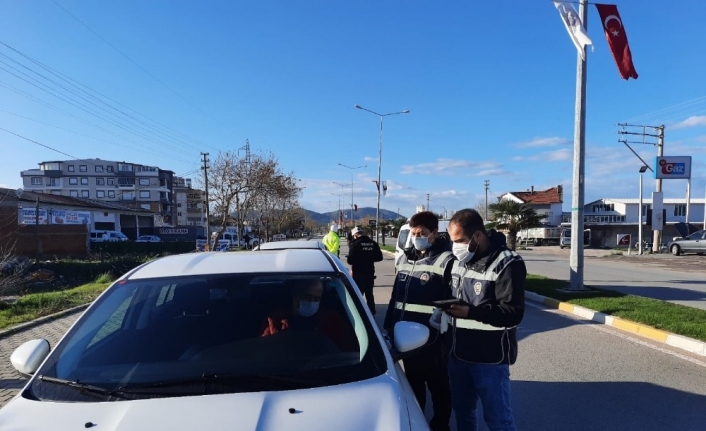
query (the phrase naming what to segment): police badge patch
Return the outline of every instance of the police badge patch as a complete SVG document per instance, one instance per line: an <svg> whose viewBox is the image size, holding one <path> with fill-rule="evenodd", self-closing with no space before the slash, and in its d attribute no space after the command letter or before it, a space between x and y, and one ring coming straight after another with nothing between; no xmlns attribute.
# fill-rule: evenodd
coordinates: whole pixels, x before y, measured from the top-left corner
<svg viewBox="0 0 706 431"><path fill-rule="evenodd" d="M452 279L452 288L458 288L459 286L459 277L455 276Z"/></svg>
<svg viewBox="0 0 706 431"><path fill-rule="evenodd" d="M476 295L480 295L482 288L482 283L480 282L476 282L473 287L474 291L474 292Z"/></svg>
<svg viewBox="0 0 706 431"><path fill-rule="evenodd" d="M424 273L420 275L420 281L422 285L426 284L429 280L430 279L430 275L428 273Z"/></svg>

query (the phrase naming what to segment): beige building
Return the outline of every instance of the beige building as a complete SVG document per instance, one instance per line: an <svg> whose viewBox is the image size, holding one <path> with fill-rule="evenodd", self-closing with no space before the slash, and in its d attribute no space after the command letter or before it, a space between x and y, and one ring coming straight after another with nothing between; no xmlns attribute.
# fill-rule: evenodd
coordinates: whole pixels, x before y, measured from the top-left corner
<svg viewBox="0 0 706 431"><path fill-rule="evenodd" d="M176 198L177 222L177 226L205 226L205 215L204 206L205 196L202 190L192 188L192 180L179 177L175 177L174 186L174 190Z"/></svg>

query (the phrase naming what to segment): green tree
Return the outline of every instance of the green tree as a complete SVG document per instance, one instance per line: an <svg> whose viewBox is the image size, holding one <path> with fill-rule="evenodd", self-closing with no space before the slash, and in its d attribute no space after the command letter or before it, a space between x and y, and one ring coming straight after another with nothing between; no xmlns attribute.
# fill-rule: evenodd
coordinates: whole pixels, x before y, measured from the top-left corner
<svg viewBox="0 0 706 431"><path fill-rule="evenodd" d="M510 249L515 250L516 246L517 235L520 230L541 226L543 220L546 216L538 214L535 209L525 204L510 200L503 200L488 206L491 213L491 217L494 221L497 229L507 231L507 242Z"/></svg>

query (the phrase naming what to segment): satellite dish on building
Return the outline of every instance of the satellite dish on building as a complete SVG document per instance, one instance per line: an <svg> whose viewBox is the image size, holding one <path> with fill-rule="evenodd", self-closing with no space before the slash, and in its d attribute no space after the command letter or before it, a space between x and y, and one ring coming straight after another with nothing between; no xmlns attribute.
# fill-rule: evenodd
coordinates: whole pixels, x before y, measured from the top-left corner
<svg viewBox="0 0 706 431"><path fill-rule="evenodd" d="M15 193L16 193L17 197L20 198L21 198L21 197L24 192L23 188L18 188Z"/></svg>

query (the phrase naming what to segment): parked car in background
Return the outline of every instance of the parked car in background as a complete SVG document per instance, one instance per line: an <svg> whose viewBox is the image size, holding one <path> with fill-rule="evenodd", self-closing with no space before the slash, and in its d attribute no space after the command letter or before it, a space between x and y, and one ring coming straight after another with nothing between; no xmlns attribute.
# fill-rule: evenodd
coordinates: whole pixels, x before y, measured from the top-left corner
<svg viewBox="0 0 706 431"><path fill-rule="evenodd" d="M706 230L699 230L685 237L676 237L666 245L668 249L673 255L678 256L684 253L691 253L702 254L706 253Z"/></svg>
<svg viewBox="0 0 706 431"><path fill-rule="evenodd" d="M160 237L153 235L142 235L135 240L135 242L161 242L161 241Z"/></svg>
<svg viewBox="0 0 706 431"><path fill-rule="evenodd" d="M113 242L128 241L128 238L122 232L109 230L110 231L94 231L90 232L89 237L90 241L97 242Z"/></svg>
<svg viewBox="0 0 706 431"><path fill-rule="evenodd" d="M288 241L273 241L261 244L253 249L254 251L263 250L274 250L297 249L317 249L325 251L329 251L328 250L321 240L295 241Z"/></svg>
<svg viewBox="0 0 706 431"><path fill-rule="evenodd" d="M10 359L17 372L32 377L19 394L0 410L2 429L72 430L78 427L102 429L167 429L175 431L201 429L310 431L315 429L405 431L430 429L398 361L425 345L430 333L425 325L401 321L394 326L394 346L383 337L346 267L330 253L317 249L289 249L242 253L189 253L155 259L127 273L110 286L80 317L53 349L45 339L29 340L15 350ZM286 326L280 319L311 308L314 302L313 320L298 326L301 317L289 317Z"/></svg>

